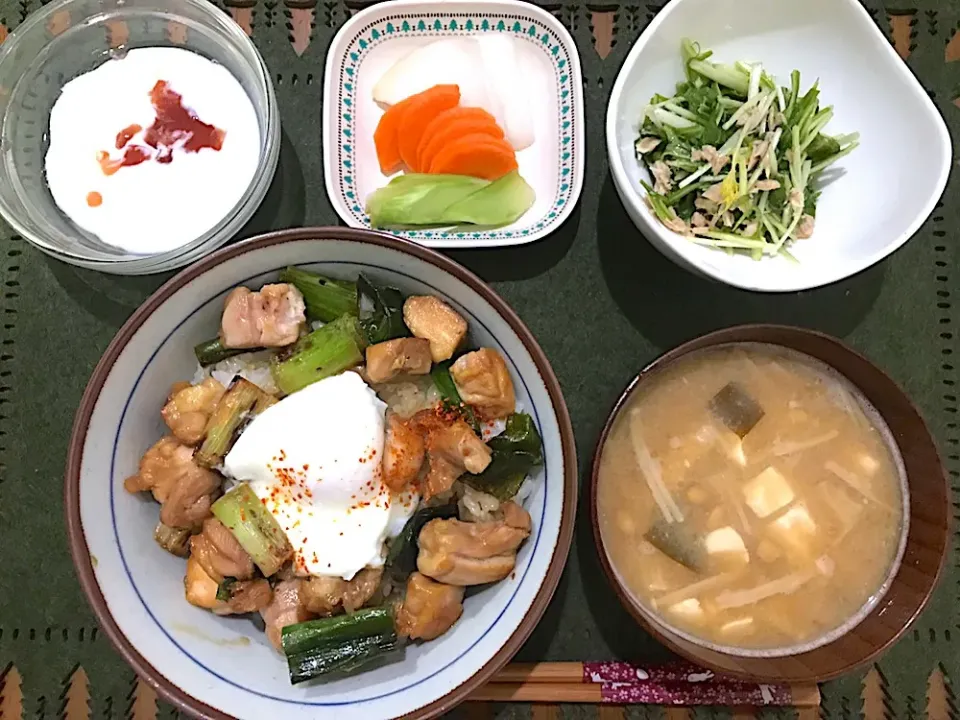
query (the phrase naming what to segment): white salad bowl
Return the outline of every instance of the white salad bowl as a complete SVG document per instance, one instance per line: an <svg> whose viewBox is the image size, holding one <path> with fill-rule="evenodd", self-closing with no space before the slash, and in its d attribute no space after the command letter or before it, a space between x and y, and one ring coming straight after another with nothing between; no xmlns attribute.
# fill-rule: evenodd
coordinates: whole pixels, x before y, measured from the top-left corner
<svg viewBox="0 0 960 720"><path fill-rule="evenodd" d="M946 125L928 95L857 0L672 0L652 21L630 51L612 89L606 121L606 137L613 182L631 219L657 249L681 266L733 286L760 291L794 291L821 286L858 273L899 249L929 216L945 188L953 153ZM643 111L655 92L670 94L684 75L679 45L686 37L715 52L713 60L759 62L787 87L792 70L800 70L802 92L820 78L821 106L833 105L835 115L824 131L831 135L860 132L860 146L829 169L817 207L815 232L811 238L793 243L789 249L799 263L780 256L758 260L701 246L665 228L647 207L641 181L651 177L635 156L634 145Z"/></svg>
<svg viewBox="0 0 960 720"><path fill-rule="evenodd" d="M326 191L337 213L351 227L370 228L370 221L364 210L367 196L390 181L380 170L372 135L383 112L372 97L373 86L393 64L418 47L443 38L489 34L506 35L520 40L519 54L527 79L535 138L533 145L517 153L519 172L537 193L534 205L514 223L503 228L451 231L440 229L404 230L393 233L430 247L491 247L522 244L539 239L556 230L573 210L582 190L584 166L584 104L580 62L576 45L563 25L551 14L531 4L514 0L395 0L370 6L354 15L338 32L328 52L324 79L323 144Z"/></svg>
<svg viewBox="0 0 960 720"><path fill-rule="evenodd" d="M507 662L531 632L557 586L571 544L577 493L577 468L572 428L557 380L539 346L514 312L479 279L449 259L414 244L368 231L335 228L293 230L270 234L226 248L200 261L165 284L122 327L94 372L76 416L65 477L65 508L72 554L83 589L109 639L130 665L168 700L197 717L302 720L336 716L340 720L435 717L451 709ZM409 293L432 294L446 299L469 321L471 344L497 348L508 361L519 402L533 417L542 437L545 461L534 477L535 489L525 504L533 519L532 534L521 547L513 575L466 598L462 620L438 640L407 646L402 660L342 679L290 686L285 660L273 650L262 630L246 617L220 617L187 604L183 594L184 561L162 550L152 539L159 505L124 491L123 480L137 469L139 458L165 432L159 411L173 382L193 377L196 366L192 348L218 327L225 294L241 283L253 287L272 280L288 265L302 266L334 277L353 278L360 271Z"/></svg>

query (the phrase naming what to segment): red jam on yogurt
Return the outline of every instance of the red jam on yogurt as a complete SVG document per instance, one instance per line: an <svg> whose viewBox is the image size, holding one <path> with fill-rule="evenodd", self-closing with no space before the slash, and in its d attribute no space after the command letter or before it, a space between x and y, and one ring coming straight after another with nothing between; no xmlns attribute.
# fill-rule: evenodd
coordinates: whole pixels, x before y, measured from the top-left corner
<svg viewBox="0 0 960 720"><path fill-rule="evenodd" d="M222 150L225 131L203 122L189 109L183 106L182 96L173 90L165 80L158 80L149 94L157 118L144 132L141 144L130 144L143 129L139 124L131 124L117 134L115 146L125 151L119 158L113 159L106 150L98 152L97 159L104 174L112 175L122 167L134 166L149 160L165 164L172 162L174 157L174 148L178 146L185 152L198 152L203 149Z"/></svg>

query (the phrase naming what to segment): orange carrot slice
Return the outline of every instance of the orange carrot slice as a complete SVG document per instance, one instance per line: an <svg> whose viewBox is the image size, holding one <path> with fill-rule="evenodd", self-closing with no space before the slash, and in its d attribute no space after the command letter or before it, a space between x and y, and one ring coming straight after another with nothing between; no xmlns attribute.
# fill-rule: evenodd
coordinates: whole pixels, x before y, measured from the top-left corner
<svg viewBox="0 0 960 720"><path fill-rule="evenodd" d="M406 110L412 102L413 97L404 100L388 108L381 118L374 133L374 139L378 160L383 175L390 175L400 170L402 166L402 160L399 148L399 127Z"/></svg>
<svg viewBox="0 0 960 720"><path fill-rule="evenodd" d="M458 106L445 111L436 116L425 129L417 151L417 165L422 169L429 168L430 160L439 148L462 135L479 133L488 134L499 139L504 137L504 133L497 124L494 116L481 108Z"/></svg>
<svg viewBox="0 0 960 720"><path fill-rule="evenodd" d="M426 128L434 118L442 112L457 106L460 100L460 93L458 85L437 85L410 98L410 103L401 116L398 132L399 153L403 162L410 170L417 171L417 149Z"/></svg>
<svg viewBox="0 0 960 720"><path fill-rule="evenodd" d="M495 139L483 134L475 134L463 136L453 141L439 151L434 158L429 169L431 174L447 174L464 175L491 180L495 180L518 168L514 150L506 141Z"/></svg>

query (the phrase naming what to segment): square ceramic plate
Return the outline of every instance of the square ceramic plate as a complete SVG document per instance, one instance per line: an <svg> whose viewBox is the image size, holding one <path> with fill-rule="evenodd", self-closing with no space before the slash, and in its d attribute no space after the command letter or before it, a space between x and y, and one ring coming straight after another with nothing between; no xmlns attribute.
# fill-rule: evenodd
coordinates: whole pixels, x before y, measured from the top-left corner
<svg viewBox="0 0 960 720"><path fill-rule="evenodd" d="M395 233L430 247L490 247L528 243L553 232L568 216L579 197L583 180L584 159L582 78L579 57L573 39L558 20L538 7L513 0L488 0L469 2L394 0L364 9L347 22L334 39L326 60L323 114L323 144L326 190L335 209L350 227L370 228L369 220L363 209L367 196L390 180L380 172L372 136L383 111L373 100L372 89L381 76L397 61L416 48L441 38L497 33L510 35L521 41L517 52L531 78L529 84L536 139L532 146L517 153L520 173L537 193L534 206L514 224L499 229L474 232L449 232L431 229Z"/></svg>

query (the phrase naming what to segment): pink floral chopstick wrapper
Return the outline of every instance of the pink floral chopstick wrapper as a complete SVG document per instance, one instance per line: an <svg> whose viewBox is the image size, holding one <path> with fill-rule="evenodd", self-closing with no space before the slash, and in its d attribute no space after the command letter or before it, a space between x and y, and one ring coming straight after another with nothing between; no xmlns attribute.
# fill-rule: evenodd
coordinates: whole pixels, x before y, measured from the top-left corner
<svg viewBox="0 0 960 720"><path fill-rule="evenodd" d="M791 689L784 685L760 684L719 676L713 672L682 663L671 663L653 666L643 666L620 662L583 663L583 683L601 684L601 694L603 702L669 705L790 706L793 701Z"/></svg>

